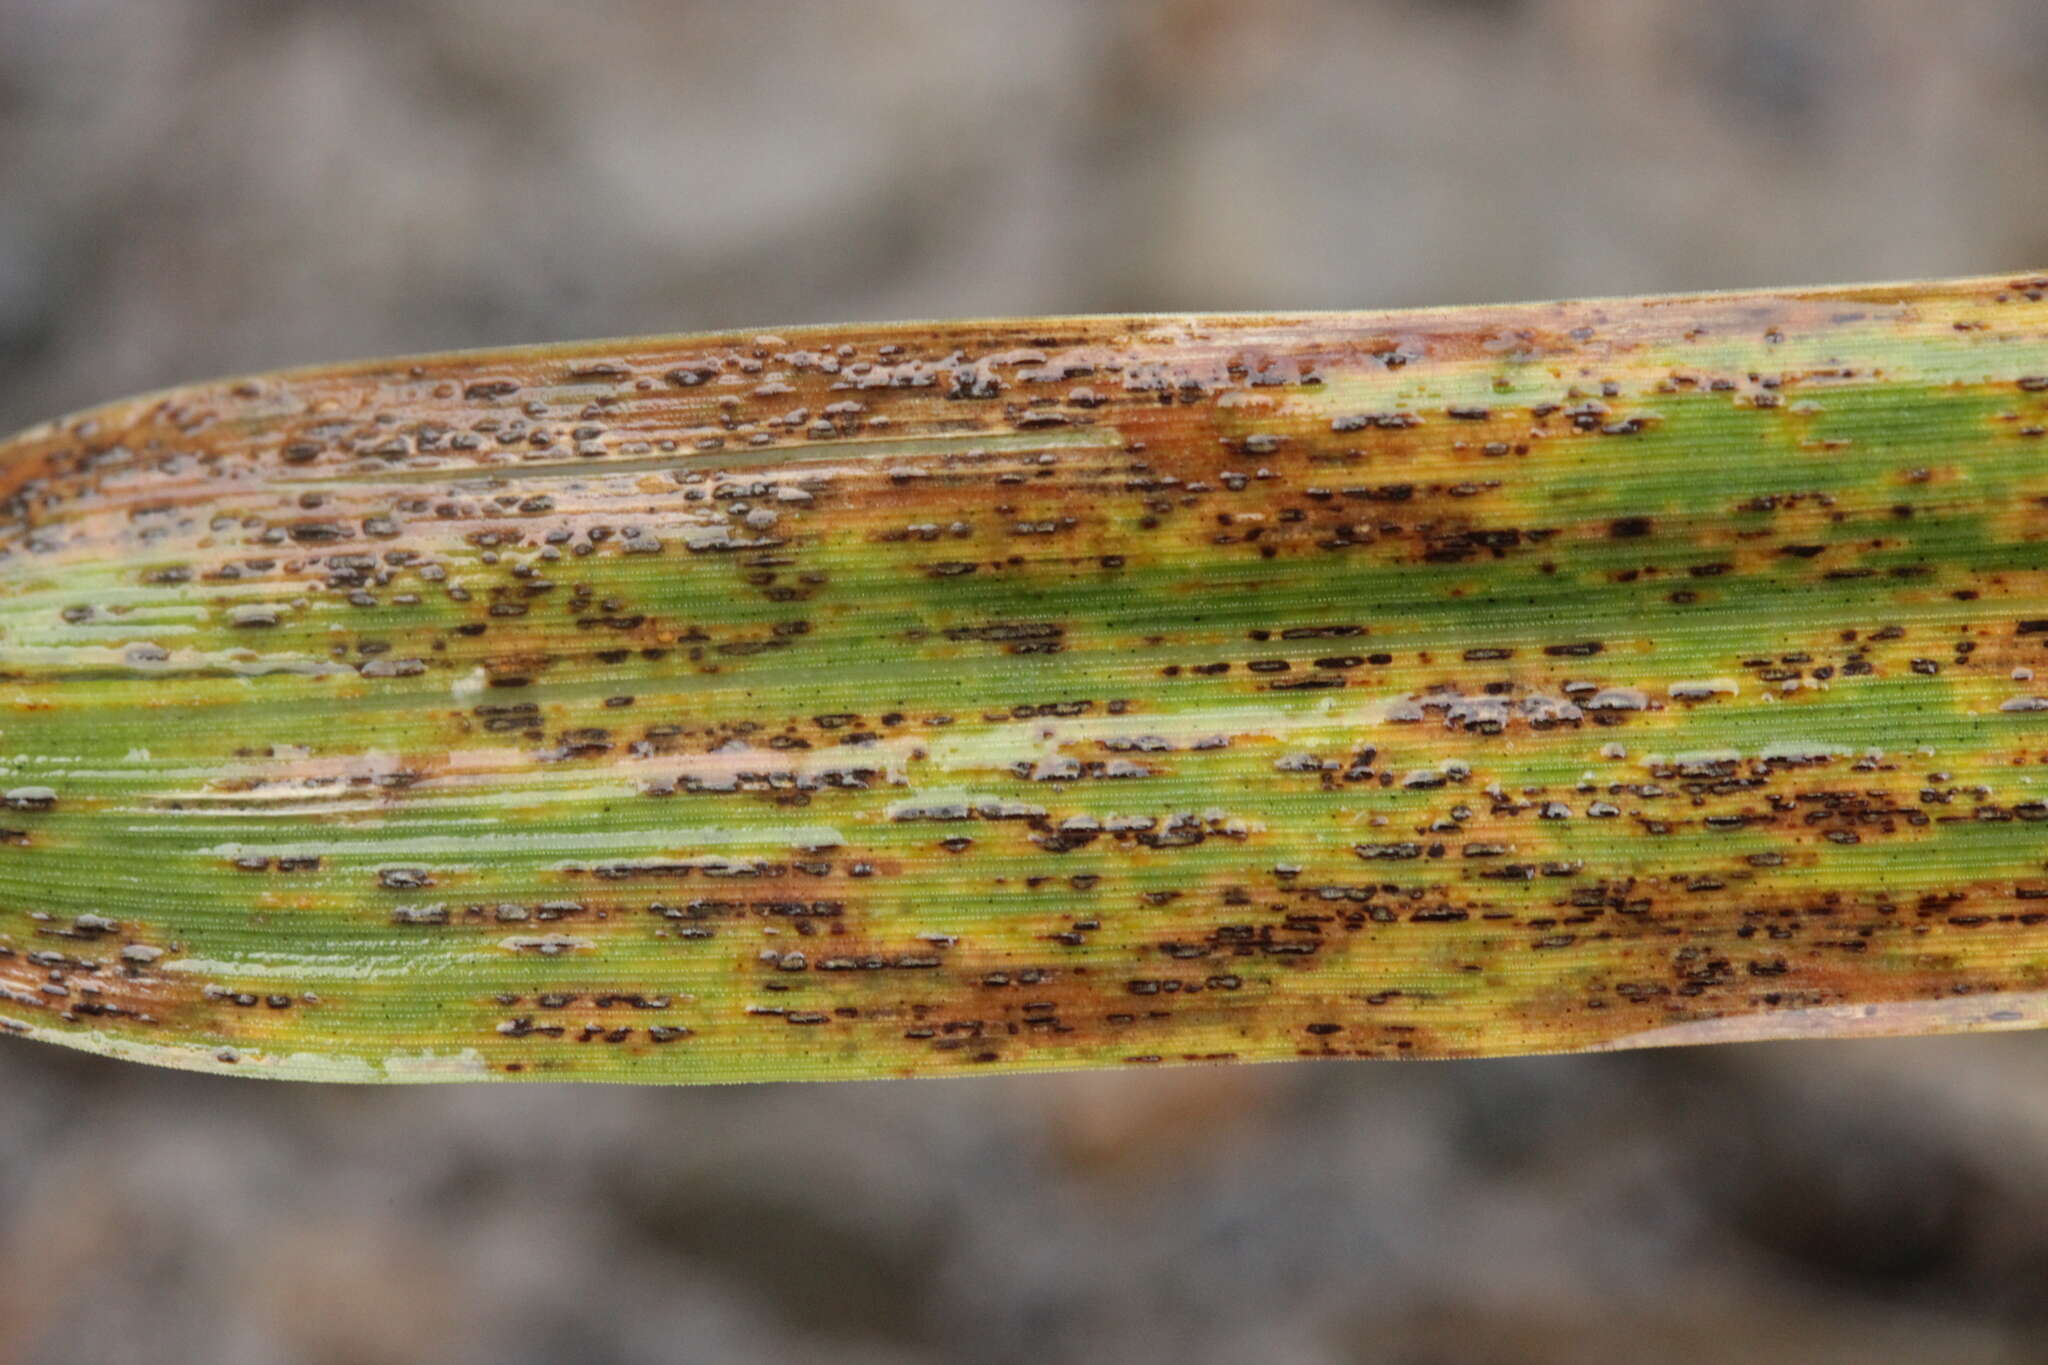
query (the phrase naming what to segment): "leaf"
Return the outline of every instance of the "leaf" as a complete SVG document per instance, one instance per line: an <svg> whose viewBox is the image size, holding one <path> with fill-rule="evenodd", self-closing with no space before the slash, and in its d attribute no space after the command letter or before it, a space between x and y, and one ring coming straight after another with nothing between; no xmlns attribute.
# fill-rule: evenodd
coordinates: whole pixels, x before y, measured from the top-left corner
<svg viewBox="0 0 2048 1365"><path fill-rule="evenodd" d="M2048 1002L2048 547L2048 280L2026 279L1415 312L905 324L574 344L317 369L173 390L32 430L3 447L0 1019L10 1031L121 1057L246 1074L337 1080L532 1078L674 1082L847 1077L1304 1056L1452 1057L1752 1038L2034 1027Z"/></svg>

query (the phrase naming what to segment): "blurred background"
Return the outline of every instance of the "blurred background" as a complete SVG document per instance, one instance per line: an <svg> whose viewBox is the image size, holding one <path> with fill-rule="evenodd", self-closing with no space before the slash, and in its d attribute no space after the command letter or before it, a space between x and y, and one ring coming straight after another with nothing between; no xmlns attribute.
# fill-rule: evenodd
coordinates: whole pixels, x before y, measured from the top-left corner
<svg viewBox="0 0 2048 1365"><path fill-rule="evenodd" d="M0 0L0 429L176 380L379 353L725 326L1035 312L1388 306L2008 271L2048 266L2048 8L2028 0L1437 0L925 0L717 3L593 0ZM1455 1064L1334 1064L1073 1077L685 1091L610 1088L322 1089L161 1073L25 1043L0 1044L0 1361L433 1362L1564 1362L1590 1359L1998 1362L2048 1359L2048 1036L2015 1035Z"/></svg>

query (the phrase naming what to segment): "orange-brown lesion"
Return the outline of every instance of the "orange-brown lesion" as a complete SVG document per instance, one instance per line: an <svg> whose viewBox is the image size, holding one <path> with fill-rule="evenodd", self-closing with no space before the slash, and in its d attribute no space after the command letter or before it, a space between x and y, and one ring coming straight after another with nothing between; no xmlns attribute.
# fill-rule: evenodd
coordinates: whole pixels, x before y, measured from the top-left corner
<svg viewBox="0 0 2048 1365"><path fill-rule="evenodd" d="M1944 1001L2040 991L2048 981L2048 918L2015 899L2009 882L1965 884L1944 895L1894 901L1878 889L1846 890L1806 901L1716 900L1678 921L1653 906L1636 936L1591 946L1590 961L1555 960L1555 973L1518 979L1537 982L1522 994L1503 988L1472 1011L1474 1023L1494 1047L1571 1049L1594 1046L1660 1029L1851 1006L1936 1005Z"/></svg>
<svg viewBox="0 0 2048 1365"><path fill-rule="evenodd" d="M95 916L80 916L70 922L50 921L49 926L0 938L0 1007L32 1026L54 1028L109 1029L143 1036L155 1033L183 1037L217 1032L212 1021L221 1013L200 981L161 970L170 953L154 936Z"/></svg>

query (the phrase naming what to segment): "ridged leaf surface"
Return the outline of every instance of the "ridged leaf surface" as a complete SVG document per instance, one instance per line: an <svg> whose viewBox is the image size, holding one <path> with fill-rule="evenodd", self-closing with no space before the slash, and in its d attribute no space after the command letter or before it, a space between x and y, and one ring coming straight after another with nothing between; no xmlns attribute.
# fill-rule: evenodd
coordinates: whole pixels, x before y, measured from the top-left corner
<svg viewBox="0 0 2048 1365"><path fill-rule="evenodd" d="M10 1031L135 1059L319 1080L574 1078L671 1082L883 1075L1294 1056L1448 1057L1786 1035L2024 1027L2048 1013L2048 379L2048 280L1997 281L1376 314L1055 319L823 328L581 344L353 365L184 388L55 422L0 445L0 1021Z"/></svg>

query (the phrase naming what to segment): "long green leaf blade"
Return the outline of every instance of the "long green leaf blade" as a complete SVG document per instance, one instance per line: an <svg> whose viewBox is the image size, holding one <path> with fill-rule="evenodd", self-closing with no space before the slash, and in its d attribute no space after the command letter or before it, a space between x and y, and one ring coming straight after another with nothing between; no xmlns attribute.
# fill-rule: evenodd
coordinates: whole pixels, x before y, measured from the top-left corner
<svg viewBox="0 0 2048 1365"><path fill-rule="evenodd" d="M2030 279L1378 314L1058 319L831 328L581 344L352 365L178 389L45 426L1 446L0 1025L121 1057L251 1074L341 1080L520 1078L693 1082L1320 1056L1450 1057L1758 1037L2034 1027L2048 1002L2048 677L2048 281Z"/></svg>

